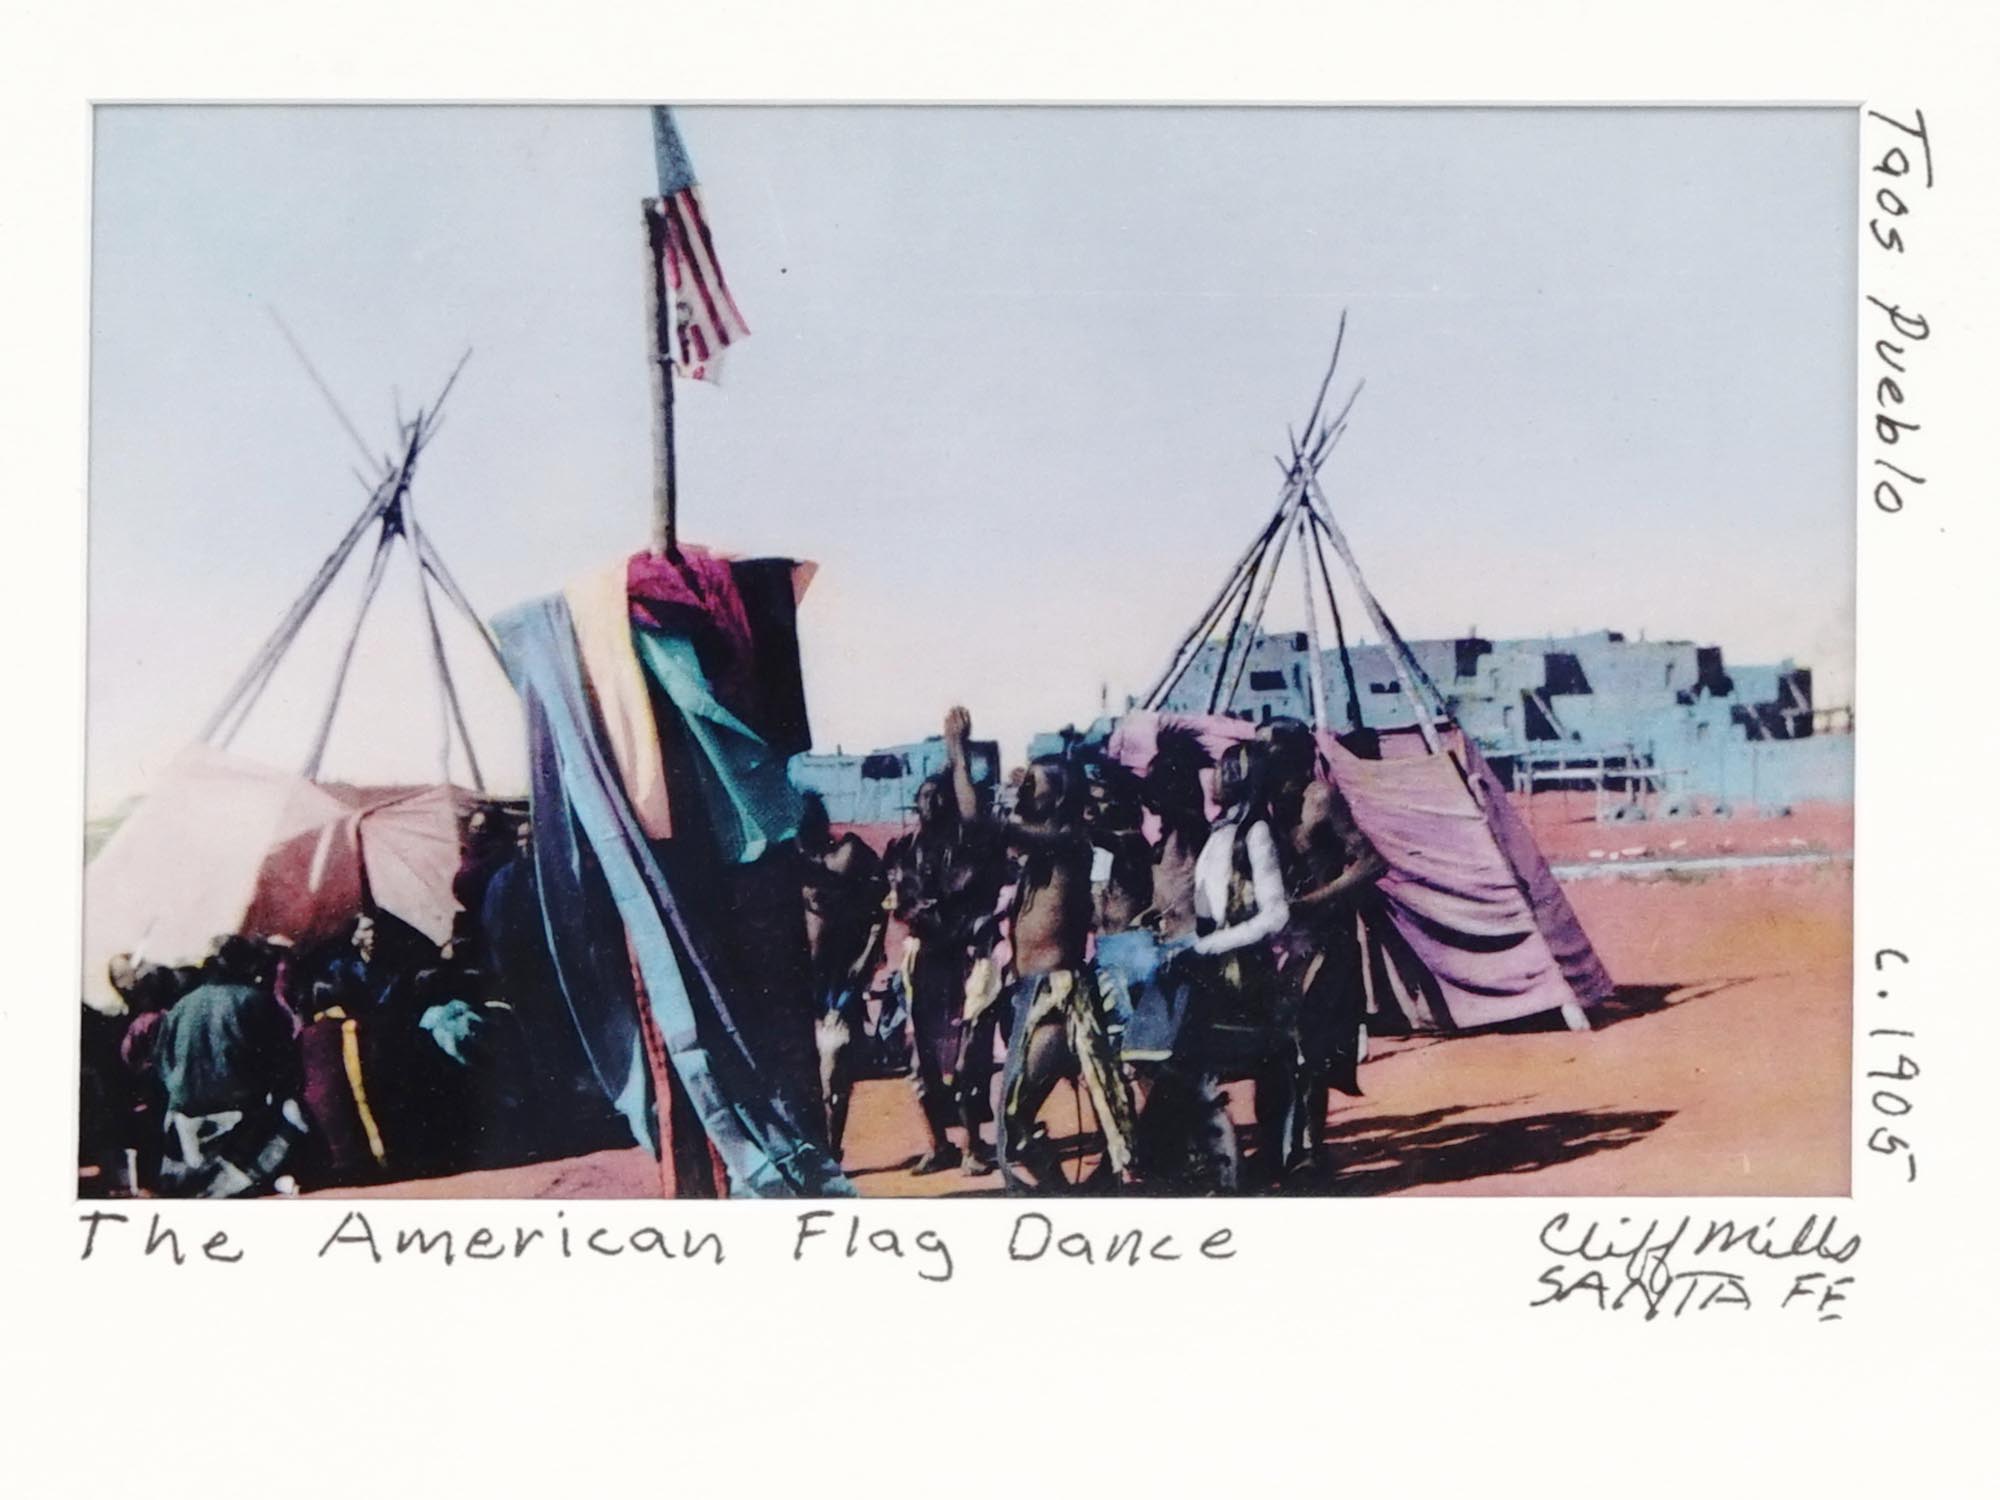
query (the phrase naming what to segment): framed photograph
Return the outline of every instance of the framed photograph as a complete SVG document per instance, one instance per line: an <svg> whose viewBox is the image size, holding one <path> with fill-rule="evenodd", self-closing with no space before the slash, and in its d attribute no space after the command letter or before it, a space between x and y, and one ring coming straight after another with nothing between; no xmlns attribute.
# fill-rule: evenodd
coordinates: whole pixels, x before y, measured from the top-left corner
<svg viewBox="0 0 2000 1500"><path fill-rule="evenodd" d="M1939 691L1967 649L1991 524L1969 503L1982 285L1969 269L1994 207L1976 149L1991 106L1964 68L1993 28L1945 10L1902 22L1910 71L1846 13L1804 38L1776 6L1733 10L1725 56L1693 12L1548 48L1465 5L1440 8L1513 68L1506 82L1430 55L1416 17L1368 23L1335 78L1305 60L1350 38L1333 17L1253 16L1222 42L1185 17L1072 19L1106 57L944 54L944 17L856 20L845 52L773 56L745 20L618 14L478 58L454 54L441 6L401 65L375 60L359 18L299 21L321 52L234 34L226 79L182 32L151 57L77 33L24 112L69 130L22 174L53 269L8 374L74 573L29 580L20 640L66 619L83 649L35 667L73 721L31 815L75 879L39 879L20 1156L48 1200L18 1248L60 1294L36 1320L51 1394L81 1391L134 1297L189 1313L219 1380L304 1360L323 1392L370 1366L387 1431L336 1473L567 1488L644 1476L656 1402L610 1393L647 1371L667 1403L675 1473L701 1492L878 1491L891 1468L983 1494L1040 1479L973 1452L1061 1402L1052 1474L1150 1475L1203 1423L1175 1484L1399 1482L1380 1397L1436 1390L1438 1350L1502 1372L1451 1405L1437 1484L1522 1472L1529 1430L1563 1434L1553 1483L1696 1484L1731 1463L1952 1490L1948 1433L1978 1382L1936 1379L1986 1324L1955 1300L1983 1224L1964 1066L1991 1024L1961 1006L1979 702ZM120 1439L57 1483L193 1493L201 1473L160 1456L174 1422L128 1392L89 1416ZM1606 1366L1651 1369L1659 1410L1709 1424L1634 1472L1642 1422L1587 1395ZM301 1433L291 1376L249 1396L245 1473L265 1474ZM897 1410L893 1455L844 1385L939 1370L944 1405ZM462 1475L411 1436L429 1388L452 1424L518 1417L518 1437L461 1444ZM303 1289L322 1331L281 1352L269 1320ZM1262 60L1254 87L1199 67L1208 46ZM795 44L838 31L835 13L788 7Z"/></svg>

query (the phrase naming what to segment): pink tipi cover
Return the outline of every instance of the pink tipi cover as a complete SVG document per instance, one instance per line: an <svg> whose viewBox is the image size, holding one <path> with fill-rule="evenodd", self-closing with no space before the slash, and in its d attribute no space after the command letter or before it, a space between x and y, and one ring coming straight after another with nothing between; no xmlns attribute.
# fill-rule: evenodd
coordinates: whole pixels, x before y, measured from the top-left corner
<svg viewBox="0 0 2000 1500"><path fill-rule="evenodd" d="M1436 984L1429 1009L1444 1012L1414 1019L1451 1030L1485 1026L1606 998L1614 988L1544 859L1475 746L1454 726L1441 729L1439 752L1427 753L1415 733L1383 732L1381 759L1363 759L1323 732L1318 736L1328 772L1389 867L1378 887L1383 907L1398 936ZM1162 715L1141 711L1122 718L1109 743L1113 758L1141 773L1151 761L1160 727L1170 722L1193 730L1213 754L1256 733L1254 724L1235 718Z"/></svg>
<svg viewBox="0 0 2000 1500"><path fill-rule="evenodd" d="M197 745L181 753L85 872L82 977L84 1002L113 1014L123 1008L108 980L108 962L120 953L167 965L197 962L221 934L282 935L302 945L332 935L361 908L364 896L440 943L448 937L457 905L450 889L460 860L460 819L469 794L450 786L376 788L314 783L300 776Z"/></svg>

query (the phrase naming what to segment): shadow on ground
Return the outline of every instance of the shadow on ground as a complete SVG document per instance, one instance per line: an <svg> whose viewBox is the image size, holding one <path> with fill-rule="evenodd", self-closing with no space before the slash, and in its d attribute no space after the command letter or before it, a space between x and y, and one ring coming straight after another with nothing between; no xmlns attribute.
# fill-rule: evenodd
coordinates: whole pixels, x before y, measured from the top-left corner
<svg viewBox="0 0 2000 1500"><path fill-rule="evenodd" d="M1324 1172L1295 1172L1275 1191L1286 1196L1383 1196L1423 1186L1503 1178L1528 1173L1635 1144L1672 1118L1674 1111L1575 1111L1522 1115L1497 1120L1464 1118L1502 1105L1454 1106L1416 1114L1336 1117L1326 1128L1328 1167ZM1069 1137L1051 1143L1069 1175L1102 1145L1098 1137ZM1058 1195L1089 1196L1121 1191L1106 1181L1077 1183L1073 1178L1053 1187ZM1137 1196L1187 1196L1165 1183L1122 1190ZM1245 1186L1247 1196L1266 1196L1274 1189ZM987 1178L986 1193L999 1185ZM963 1189L943 1196L972 1195ZM1247 1165L1254 1178L1254 1156Z"/></svg>
<svg viewBox="0 0 2000 1500"><path fill-rule="evenodd" d="M1368 1114L1364 1097L1335 1115L1326 1127L1327 1169L1295 1173L1277 1188L1255 1185L1254 1126L1238 1124L1251 1184L1242 1189L1247 1196L1378 1196L1421 1187L1530 1173L1637 1143L1673 1116L1673 1111L1576 1110L1473 1120L1464 1117L1519 1106L1525 1099L1446 1107L1413 1115ZM1591 1010L1593 1032L1644 1018L1751 983L1752 976L1718 978L1696 984L1626 984ZM1120 1189L1106 1180L1088 1180L1103 1151L1102 1136L1087 1132L1058 1134L1047 1144L1064 1177L1049 1188L1056 1195L1089 1196L1122 1192L1139 1196L1181 1197L1189 1194L1167 1182ZM1390 1056L1494 1033L1513 1034L1567 1031L1559 1015L1548 1013L1470 1033L1402 1038ZM988 1178L939 1196L988 1196L1001 1185ZM856 1178L908 1168L917 1158L849 1173Z"/></svg>
<svg viewBox="0 0 2000 1500"><path fill-rule="evenodd" d="M1310 1195L1374 1196L1427 1186L1528 1173L1630 1145L1646 1137L1673 1116L1673 1111L1575 1111L1526 1115L1497 1120L1465 1120L1474 1107L1454 1107L1415 1115L1338 1118L1328 1125L1325 1138L1332 1169L1325 1175L1304 1174L1287 1184L1287 1192Z"/></svg>
<svg viewBox="0 0 2000 1500"><path fill-rule="evenodd" d="M1612 995L1591 1008L1589 1014L1594 1032L1718 994L1751 982L1755 975L1714 979L1690 986L1677 984L1628 984L1618 986ZM1557 1032L1568 1029L1559 1013L1545 1012L1485 1029L1489 1033L1510 1034Z"/></svg>
<svg viewBox="0 0 2000 1500"><path fill-rule="evenodd" d="M1623 985L1592 1011L1593 1029L1601 1029L1696 1001L1703 1000L1753 982L1759 976L1746 975L1717 978L1693 985Z"/></svg>

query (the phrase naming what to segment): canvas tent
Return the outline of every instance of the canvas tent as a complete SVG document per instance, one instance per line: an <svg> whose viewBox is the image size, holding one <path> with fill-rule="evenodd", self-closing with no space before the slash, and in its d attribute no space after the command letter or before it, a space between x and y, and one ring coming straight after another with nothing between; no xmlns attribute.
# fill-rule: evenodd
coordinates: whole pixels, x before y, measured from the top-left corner
<svg viewBox="0 0 2000 1500"><path fill-rule="evenodd" d="M86 1004L113 1013L124 1008L108 979L108 964L118 954L174 966L199 961L217 935L282 936L302 944L333 935L366 904L400 918L436 943L448 939L457 905L451 887L460 864L462 819L484 794L484 779L466 727L431 596L433 586L476 627L491 649L491 636L416 521L409 493L417 459L434 431L449 381L436 402L404 427L401 458L385 462L358 517L224 697L195 744L180 754L86 869L82 984ZM362 625L399 542L416 563L440 695L448 709L440 775L433 783L359 787L320 779L320 771ZM377 538L359 606L303 767L295 773L231 754L230 745L316 606L369 534ZM473 788L458 787L448 777L454 730L470 770Z"/></svg>
<svg viewBox="0 0 2000 1500"><path fill-rule="evenodd" d="M367 788L316 782L203 746L184 751L88 869L84 920L86 1000L95 1008L115 1012L121 1005L108 981L108 965L115 954L172 965L196 963L219 933L282 935L301 945L332 936L363 906L364 898L440 944L449 938L456 907L450 888L460 862L460 825L472 799L458 787Z"/></svg>
<svg viewBox="0 0 2000 1500"><path fill-rule="evenodd" d="M1457 1030L1559 1011L1575 1028L1588 1026L1583 1011L1612 992L1612 984L1540 850L1471 739L1454 723L1447 700L1406 644L1365 579L1320 483L1319 471L1343 431L1354 397L1336 418L1321 422L1331 365L1301 442L1294 443L1276 508L1177 649L1136 713L1124 717L1110 738L1112 756L1143 771L1163 722L1181 722L1196 731L1213 751L1254 733L1255 725L1230 713L1262 618L1289 547L1296 547L1314 668L1309 689L1324 766L1389 867L1363 915L1371 1012L1391 1029ZM1328 551L1340 559L1363 611L1390 650L1402 692L1417 709L1415 727L1384 729L1365 724ZM1346 684L1349 721L1338 728L1328 722L1327 661L1320 648L1322 611L1328 619ZM1199 660L1210 677L1204 713L1174 716L1158 711Z"/></svg>

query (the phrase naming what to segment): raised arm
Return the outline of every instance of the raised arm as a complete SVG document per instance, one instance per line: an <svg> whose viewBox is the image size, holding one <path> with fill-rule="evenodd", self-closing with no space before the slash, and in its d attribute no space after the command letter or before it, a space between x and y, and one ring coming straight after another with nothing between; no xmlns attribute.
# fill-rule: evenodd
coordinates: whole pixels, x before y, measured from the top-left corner
<svg viewBox="0 0 2000 1500"><path fill-rule="evenodd" d="M873 915L866 941L848 971L849 981L855 983L865 982L878 966L882 957L887 924L887 909L878 905Z"/></svg>
<svg viewBox="0 0 2000 1500"><path fill-rule="evenodd" d="M955 706L947 712L943 727L943 738L951 775L953 790L961 820L967 824L977 819L980 811L977 790L972 777L967 748L971 727L969 712L961 706Z"/></svg>
<svg viewBox="0 0 2000 1500"><path fill-rule="evenodd" d="M1256 907L1255 913L1244 921L1214 930L1195 941L1195 952L1212 956L1239 950L1274 937L1289 921L1290 911L1276 849L1267 823L1254 823L1244 834Z"/></svg>
<svg viewBox="0 0 2000 1500"><path fill-rule="evenodd" d="M1010 818L1004 825L1004 839L1009 846L1024 853L1052 853L1073 852L1088 842L1086 836L1078 830L1072 829L1032 827Z"/></svg>

